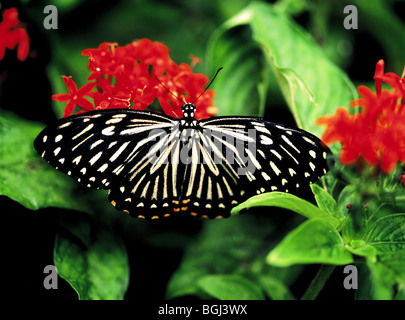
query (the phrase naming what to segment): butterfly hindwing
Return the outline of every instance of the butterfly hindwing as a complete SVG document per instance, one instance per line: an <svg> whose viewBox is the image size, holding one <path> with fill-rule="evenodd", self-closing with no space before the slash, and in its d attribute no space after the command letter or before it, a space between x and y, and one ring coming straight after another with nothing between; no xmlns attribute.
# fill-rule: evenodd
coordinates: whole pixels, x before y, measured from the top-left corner
<svg viewBox="0 0 405 320"><path fill-rule="evenodd" d="M162 136L159 142L150 147L149 151L137 157L126 163L127 173L123 175L118 185L111 189L109 196L109 200L115 205L118 210L123 210L136 217L149 218L167 217L176 214L180 213L181 208L179 206L184 176L185 166L180 162L173 159L177 159L181 148L181 142L179 139L179 131L177 126L169 133Z"/></svg>

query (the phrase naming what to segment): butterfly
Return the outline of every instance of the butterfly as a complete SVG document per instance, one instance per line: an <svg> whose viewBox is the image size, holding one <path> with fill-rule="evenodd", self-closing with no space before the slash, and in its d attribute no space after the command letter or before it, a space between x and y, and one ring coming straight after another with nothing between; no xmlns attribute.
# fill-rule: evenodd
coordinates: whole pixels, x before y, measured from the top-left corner
<svg viewBox="0 0 405 320"><path fill-rule="evenodd" d="M196 107L194 103L184 103L182 107L183 116L177 119L158 113L125 109L111 109L87 112L61 119L44 129L35 140L34 145L38 153L52 166L89 188L109 190L108 200L119 210L127 212L134 217L153 219L163 217L189 215L207 218L228 217L233 207L258 194L276 191L298 193L325 174L328 169L327 160L330 149L315 136L305 131L266 121L261 118L238 116L223 116L199 120L195 118Z"/></svg>

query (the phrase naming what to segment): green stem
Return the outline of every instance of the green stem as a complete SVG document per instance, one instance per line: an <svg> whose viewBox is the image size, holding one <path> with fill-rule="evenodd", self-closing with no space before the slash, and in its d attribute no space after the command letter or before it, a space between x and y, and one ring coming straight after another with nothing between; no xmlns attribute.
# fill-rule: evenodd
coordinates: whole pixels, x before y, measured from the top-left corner
<svg viewBox="0 0 405 320"><path fill-rule="evenodd" d="M336 266L334 265L321 265L321 266L314 278L302 297L301 300L315 300L318 295L323 288L326 282L327 281L334 270Z"/></svg>

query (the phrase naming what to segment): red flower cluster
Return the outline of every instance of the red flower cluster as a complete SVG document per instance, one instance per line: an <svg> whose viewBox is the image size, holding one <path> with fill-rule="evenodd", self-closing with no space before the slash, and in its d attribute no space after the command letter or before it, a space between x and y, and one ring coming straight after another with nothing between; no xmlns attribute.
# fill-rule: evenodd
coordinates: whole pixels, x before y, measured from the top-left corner
<svg viewBox="0 0 405 320"><path fill-rule="evenodd" d="M71 78L63 76L64 81L68 89L69 94L56 94L51 97L57 101L67 101L64 116L68 116L72 114L76 106L80 106L82 112L98 109L131 108L138 110L145 110L157 98L160 106L167 115L174 117L182 117L181 106L185 100L192 103L203 91L205 86L208 82L208 78L204 74L193 73L192 69L188 64L182 63L178 65L171 60L168 48L161 43L146 39L142 39L121 47L114 43L103 43L96 49L85 49L82 54L89 57L88 69L92 72L87 80L91 81L79 89ZM214 90L208 90L199 98L196 114L197 119L206 118L216 114L217 110L213 105ZM92 104L85 96L94 100ZM96 91L91 90L96 86Z"/></svg>
<svg viewBox="0 0 405 320"><path fill-rule="evenodd" d="M351 101L350 107L362 107L361 112L351 115L346 108L339 107L334 116L324 116L318 119L316 123L327 127L322 137L324 142L330 144L336 142L342 143L342 150L339 158L344 165L355 163L361 156L371 166L379 165L382 170L387 173L393 170L398 161L405 163L405 79L393 73L384 73L384 61L380 60L377 64L374 77L376 90L376 95L368 88L360 85L357 90L362 98ZM392 90L382 90L383 81L394 89Z"/></svg>
<svg viewBox="0 0 405 320"><path fill-rule="evenodd" d="M3 20L0 24L0 60L4 59L5 50L8 49L12 50L18 45L17 53L17 57L20 61L24 61L27 57L29 52L29 38L26 30L23 25L18 19L18 10L15 8L4 10L3 15Z"/></svg>

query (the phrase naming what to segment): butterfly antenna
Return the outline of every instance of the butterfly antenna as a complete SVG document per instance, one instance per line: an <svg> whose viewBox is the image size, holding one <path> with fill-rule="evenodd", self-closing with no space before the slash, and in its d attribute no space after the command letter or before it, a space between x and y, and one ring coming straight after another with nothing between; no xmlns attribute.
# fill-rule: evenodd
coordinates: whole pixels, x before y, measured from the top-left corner
<svg viewBox="0 0 405 320"><path fill-rule="evenodd" d="M193 104L206 92L213 82L218 74L223 68L224 67L220 67L216 72L214 76L210 82L204 90L193 102Z"/></svg>
<svg viewBox="0 0 405 320"><path fill-rule="evenodd" d="M172 112L177 119L180 119L177 114L173 111Z"/></svg>
<svg viewBox="0 0 405 320"><path fill-rule="evenodd" d="M185 101L180 98L168 89L156 76L155 74L154 77L157 81L158 81L160 85L164 88L172 95L177 99L183 103L184 105Z"/></svg>

